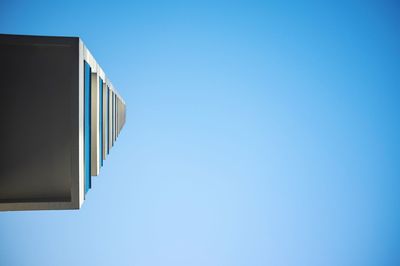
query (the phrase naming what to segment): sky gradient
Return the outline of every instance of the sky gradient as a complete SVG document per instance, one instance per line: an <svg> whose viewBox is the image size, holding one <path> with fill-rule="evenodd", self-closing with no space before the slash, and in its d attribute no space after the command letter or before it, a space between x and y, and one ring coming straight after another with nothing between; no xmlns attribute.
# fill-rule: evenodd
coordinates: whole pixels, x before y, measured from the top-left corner
<svg viewBox="0 0 400 266"><path fill-rule="evenodd" d="M77 265L200 266L280 266L393 266L400 265L400 60L400 5L393 1L276 2L246 1L125 1L14 1L0 0L0 33L67 36L80 36L127 103L127 121L99 176L95 177L82 209L77 211L0 212L0 265L15 266Z"/></svg>

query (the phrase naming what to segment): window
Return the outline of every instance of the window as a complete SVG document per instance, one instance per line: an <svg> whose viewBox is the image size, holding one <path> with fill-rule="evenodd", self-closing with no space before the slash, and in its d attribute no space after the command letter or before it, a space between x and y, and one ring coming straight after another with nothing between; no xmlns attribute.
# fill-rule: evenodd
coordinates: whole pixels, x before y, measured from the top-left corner
<svg viewBox="0 0 400 266"><path fill-rule="evenodd" d="M100 162L100 166L103 166L103 81L100 77L99 80L99 144Z"/></svg>

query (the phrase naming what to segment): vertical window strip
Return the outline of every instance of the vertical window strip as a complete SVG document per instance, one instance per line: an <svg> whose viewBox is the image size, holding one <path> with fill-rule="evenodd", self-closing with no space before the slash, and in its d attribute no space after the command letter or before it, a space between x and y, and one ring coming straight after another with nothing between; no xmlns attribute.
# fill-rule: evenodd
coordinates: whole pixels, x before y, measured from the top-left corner
<svg viewBox="0 0 400 266"><path fill-rule="evenodd" d="M110 90L108 86L107 89L107 131L108 133L107 140L108 138L107 145L108 143L107 148L107 154L109 154L109 133L110 135L109 126L110 128L109 119L110 114L109 110L110 110L109 106Z"/></svg>
<svg viewBox="0 0 400 266"><path fill-rule="evenodd" d="M91 69L88 63L85 60L84 65L84 156L85 179L84 177L85 183L85 195L91 187Z"/></svg>
<svg viewBox="0 0 400 266"><path fill-rule="evenodd" d="M99 80L99 144L100 162L100 166L103 166L103 81L100 77Z"/></svg>

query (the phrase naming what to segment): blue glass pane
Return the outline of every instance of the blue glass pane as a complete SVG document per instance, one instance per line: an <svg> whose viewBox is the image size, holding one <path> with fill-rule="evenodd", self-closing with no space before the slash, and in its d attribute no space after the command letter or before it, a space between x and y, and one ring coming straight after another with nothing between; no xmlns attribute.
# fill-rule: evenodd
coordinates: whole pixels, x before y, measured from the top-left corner
<svg viewBox="0 0 400 266"><path fill-rule="evenodd" d="M103 82L101 78L100 77L99 96L99 108L100 106L99 115L99 141L100 159L100 165L103 166Z"/></svg>
<svg viewBox="0 0 400 266"><path fill-rule="evenodd" d="M85 176L85 195L91 187L91 69L85 60L84 67L84 144L85 142L84 149L84 154Z"/></svg>
<svg viewBox="0 0 400 266"><path fill-rule="evenodd" d="M114 122L115 117L114 110L114 92L112 95L112 146L114 145L115 133L115 129L114 125L115 121Z"/></svg>

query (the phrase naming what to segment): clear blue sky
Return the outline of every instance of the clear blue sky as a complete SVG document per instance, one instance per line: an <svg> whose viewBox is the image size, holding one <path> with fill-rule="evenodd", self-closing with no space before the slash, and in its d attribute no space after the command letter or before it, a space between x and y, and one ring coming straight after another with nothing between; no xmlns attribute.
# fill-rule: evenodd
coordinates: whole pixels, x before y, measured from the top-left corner
<svg viewBox="0 0 400 266"><path fill-rule="evenodd" d="M127 123L80 211L0 212L0 266L90 265L187 266L255 266L259 265L284 266L395 266L400 264L400 7L395 1L313 2L198 1L194 2L119 1L1 1L0 6L0 33L75 36L81 37L124 97L128 107Z"/></svg>

